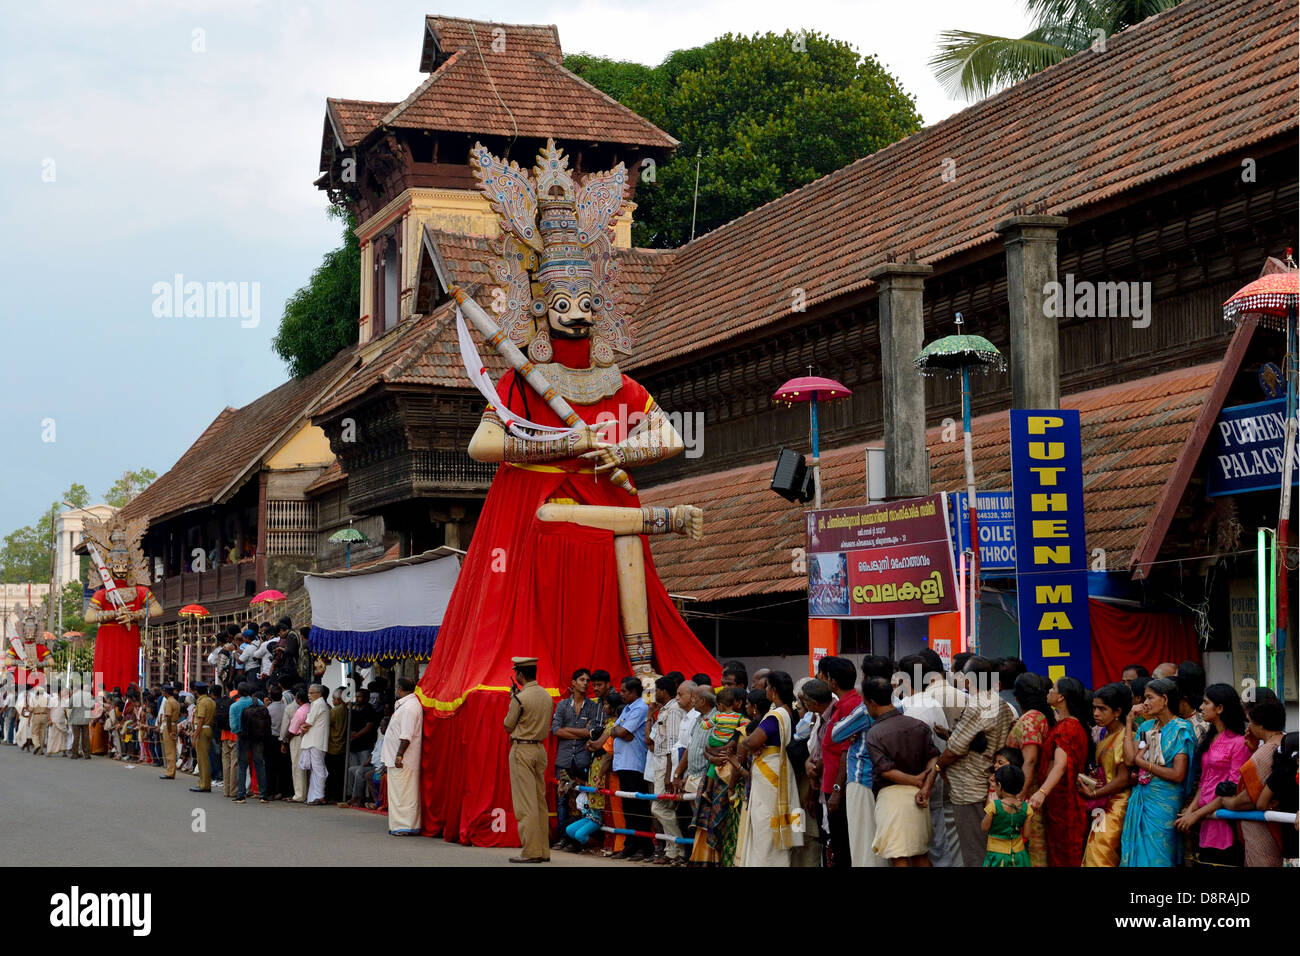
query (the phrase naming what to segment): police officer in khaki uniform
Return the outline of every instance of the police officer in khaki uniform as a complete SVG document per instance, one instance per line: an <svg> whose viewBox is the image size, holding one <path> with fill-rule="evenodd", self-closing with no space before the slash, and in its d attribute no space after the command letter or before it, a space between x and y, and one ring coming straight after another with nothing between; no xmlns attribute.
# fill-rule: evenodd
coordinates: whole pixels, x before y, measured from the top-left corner
<svg viewBox="0 0 1300 956"><path fill-rule="evenodd" d="M175 688L170 684L163 685L164 701L160 710L158 722L164 757L164 774L160 775L160 779L174 779L176 770L178 727L180 716L180 706L175 694Z"/></svg>
<svg viewBox="0 0 1300 956"><path fill-rule="evenodd" d="M199 696L195 706L192 735L199 774L199 786L189 788L193 792L211 792L211 764L210 753L212 738L212 730L215 714L215 702L208 692L208 686L204 683L196 683L195 689Z"/></svg>
<svg viewBox="0 0 1300 956"><path fill-rule="evenodd" d="M545 743L550 730L552 715L552 702L550 696L536 681L538 658L513 657L514 677L511 698L504 724L512 739L509 760L513 806L522 847L521 855L510 859L511 863L535 863L548 862L550 858L548 816L545 785L547 758Z"/></svg>
<svg viewBox="0 0 1300 956"><path fill-rule="evenodd" d="M46 753L47 735L49 725L50 705L49 697L43 685L37 685L34 691L28 694L29 706L28 712L24 716L30 715L31 739L34 749L30 752L34 755Z"/></svg>

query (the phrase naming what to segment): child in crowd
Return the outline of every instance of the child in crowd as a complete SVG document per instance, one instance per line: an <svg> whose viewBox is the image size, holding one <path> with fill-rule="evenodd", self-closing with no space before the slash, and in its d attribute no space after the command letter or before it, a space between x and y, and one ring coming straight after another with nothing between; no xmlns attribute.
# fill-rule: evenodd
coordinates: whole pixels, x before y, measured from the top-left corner
<svg viewBox="0 0 1300 956"><path fill-rule="evenodd" d="M996 774L998 770L1005 766L1012 766L1023 771L1023 754L1019 748L1011 747L1004 747L996 753L993 768L988 777L988 799L991 801L997 798L997 787Z"/></svg>
<svg viewBox="0 0 1300 956"><path fill-rule="evenodd" d="M717 711L709 723L709 735L706 741L706 746L712 748L726 747L736 736L745 718L742 707L746 701L733 688L725 687L718 692L716 700ZM731 784L735 778L735 770L730 764L721 766L711 765L708 771L708 776L713 779L721 778L724 783Z"/></svg>
<svg viewBox="0 0 1300 956"><path fill-rule="evenodd" d="M984 867L1027 867L1031 865L1024 839L1025 827L1033 811L1019 796L1025 785L1023 770L1008 761L994 771L996 795L989 800L980 828L989 835ZM1001 751L996 759L1003 759Z"/></svg>

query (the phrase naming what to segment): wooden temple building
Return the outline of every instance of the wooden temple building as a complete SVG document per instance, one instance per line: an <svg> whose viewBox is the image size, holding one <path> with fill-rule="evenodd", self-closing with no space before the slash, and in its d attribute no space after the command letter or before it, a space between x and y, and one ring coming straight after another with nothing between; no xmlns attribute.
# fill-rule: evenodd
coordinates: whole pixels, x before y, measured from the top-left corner
<svg viewBox="0 0 1300 956"><path fill-rule="evenodd" d="M624 365L668 412L703 424L692 453L637 473L644 503L692 503L705 508L705 540L655 539L659 574L706 645L723 658L782 661L795 674L807 665L808 633L803 510L767 489L780 446L807 451L807 412L774 404L776 386L810 368L850 386L852 398L822 408L824 507L863 503L866 447L884 444L889 496L907 496L962 487L961 445L942 424L960 416L960 391L950 381L919 378L911 363L923 343L950 332L956 311L1011 359L1008 371L977 381L973 401L976 467L981 489L1009 488L1007 408L1079 408L1082 417L1088 547L1104 553L1093 640L1109 640L1110 614L1180 616L1193 653L1229 649L1228 588L1253 569L1253 528L1276 522L1276 494L1205 497L1210 432L1222 408L1259 400L1259 369L1283 363L1280 332L1225 323L1220 304L1298 238L1296 37L1283 0L1189 0L1013 87L672 250L630 248L630 218L617 227L623 294L633 321L636 355ZM424 20L420 85L400 103L328 99L317 187L355 213L363 257L358 342L308 378L284 385L241 410L224 409L179 462L129 507L151 519L146 551L155 559L169 628L181 603L209 600L241 617L251 588L293 589L298 571L342 565L341 550L321 543L341 525L364 527L374 556L467 546L493 471L464 453L483 406L461 369L452 308L434 282L427 249L436 245L463 285L489 307L495 218L473 185L467 158L474 141L524 164L553 136L579 171L626 163L634 184L642 159L663 160L677 141L566 70L556 28L430 17ZM1150 292L1146 314L1045 316L1046 282L1131 283ZM890 622L841 624L836 635L842 653L904 653L926 635ZM990 654L1016 654L1013 582L990 581L982 614ZM255 557L199 572L185 569L187 555L216 536ZM495 380L503 367L481 347Z"/></svg>

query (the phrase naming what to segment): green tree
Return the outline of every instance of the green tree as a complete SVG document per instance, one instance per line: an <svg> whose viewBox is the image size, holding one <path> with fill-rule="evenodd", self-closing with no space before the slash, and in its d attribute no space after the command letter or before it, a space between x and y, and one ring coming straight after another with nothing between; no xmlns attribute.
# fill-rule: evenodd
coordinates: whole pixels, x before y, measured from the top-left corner
<svg viewBox="0 0 1300 956"><path fill-rule="evenodd" d="M634 242L641 246L674 247L691 238L697 162L699 157L698 209L695 213L695 235L700 235L786 193L918 130L922 125L913 100L874 57L862 57L848 44L817 33L744 35L727 34L703 46L672 53L655 69L584 55L566 57L565 66L679 139L682 145L670 159L638 184Z"/></svg>
<svg viewBox="0 0 1300 956"><path fill-rule="evenodd" d="M114 508L122 508L132 499L141 492L158 477L156 472L147 468L143 468L136 471L126 471L122 475L105 494L104 499L105 503ZM67 498L70 503L77 503L71 499Z"/></svg>
<svg viewBox="0 0 1300 956"><path fill-rule="evenodd" d="M51 649L55 668L62 671L70 661L73 671L89 671L93 664L94 646L98 625L86 623L84 616L85 601L82 580L66 582L60 594L63 615L62 620L62 631ZM75 632L82 634L80 638L63 639L62 633ZM40 611L43 620L49 605L47 600Z"/></svg>
<svg viewBox="0 0 1300 956"><path fill-rule="evenodd" d="M83 576L79 579L66 582L61 592L64 632L72 631L79 632L89 641L94 638L98 625L85 622L85 580Z"/></svg>
<svg viewBox="0 0 1300 956"><path fill-rule="evenodd" d="M580 53L565 56L564 67L615 99L624 102L639 86L656 84L656 68L629 61L620 61Z"/></svg>
<svg viewBox="0 0 1300 956"><path fill-rule="evenodd" d="M52 514L61 507L58 502L54 502L42 514L34 525L19 528L6 535L0 550L0 583L22 583L48 581L50 577ZM73 482L59 499L81 507L89 503L90 497L84 485Z"/></svg>
<svg viewBox="0 0 1300 956"><path fill-rule="evenodd" d="M0 580L6 583L40 582L49 578L50 545L50 519L48 513L36 525L19 528L5 536L0 552Z"/></svg>
<svg viewBox="0 0 1300 956"><path fill-rule="evenodd" d="M299 289L286 303L280 326L272 344L277 354L285 361L294 377L301 378L325 365L342 349L355 343L358 338L361 257L359 242L355 233L355 218L341 207L330 207L328 215L345 221L341 246L328 252L305 286Z"/></svg>
<svg viewBox="0 0 1300 956"><path fill-rule="evenodd" d="M948 30L940 35L938 52L929 60L933 73L950 94L969 100L978 99L1018 82L1081 51L1100 44L1115 33L1176 5L1180 0L1025 0L1026 11L1037 20L1035 28L1021 38L1008 38L961 30Z"/></svg>
<svg viewBox="0 0 1300 956"><path fill-rule="evenodd" d="M79 483L73 483L67 490L61 499L61 502L66 502L76 507L84 508L90 504L91 497L85 486Z"/></svg>

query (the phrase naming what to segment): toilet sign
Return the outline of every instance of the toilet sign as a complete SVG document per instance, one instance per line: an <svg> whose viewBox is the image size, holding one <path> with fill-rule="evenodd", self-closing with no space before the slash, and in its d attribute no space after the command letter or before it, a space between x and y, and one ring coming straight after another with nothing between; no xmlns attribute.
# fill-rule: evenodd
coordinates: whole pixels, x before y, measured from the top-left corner
<svg viewBox="0 0 1300 956"><path fill-rule="evenodd" d="M981 572L997 570L1015 570L1015 538L1013 496L1011 491L988 491L976 490ZM955 492L950 498L953 510L952 525L955 534L956 550L960 552L970 548L970 523L966 492Z"/></svg>

